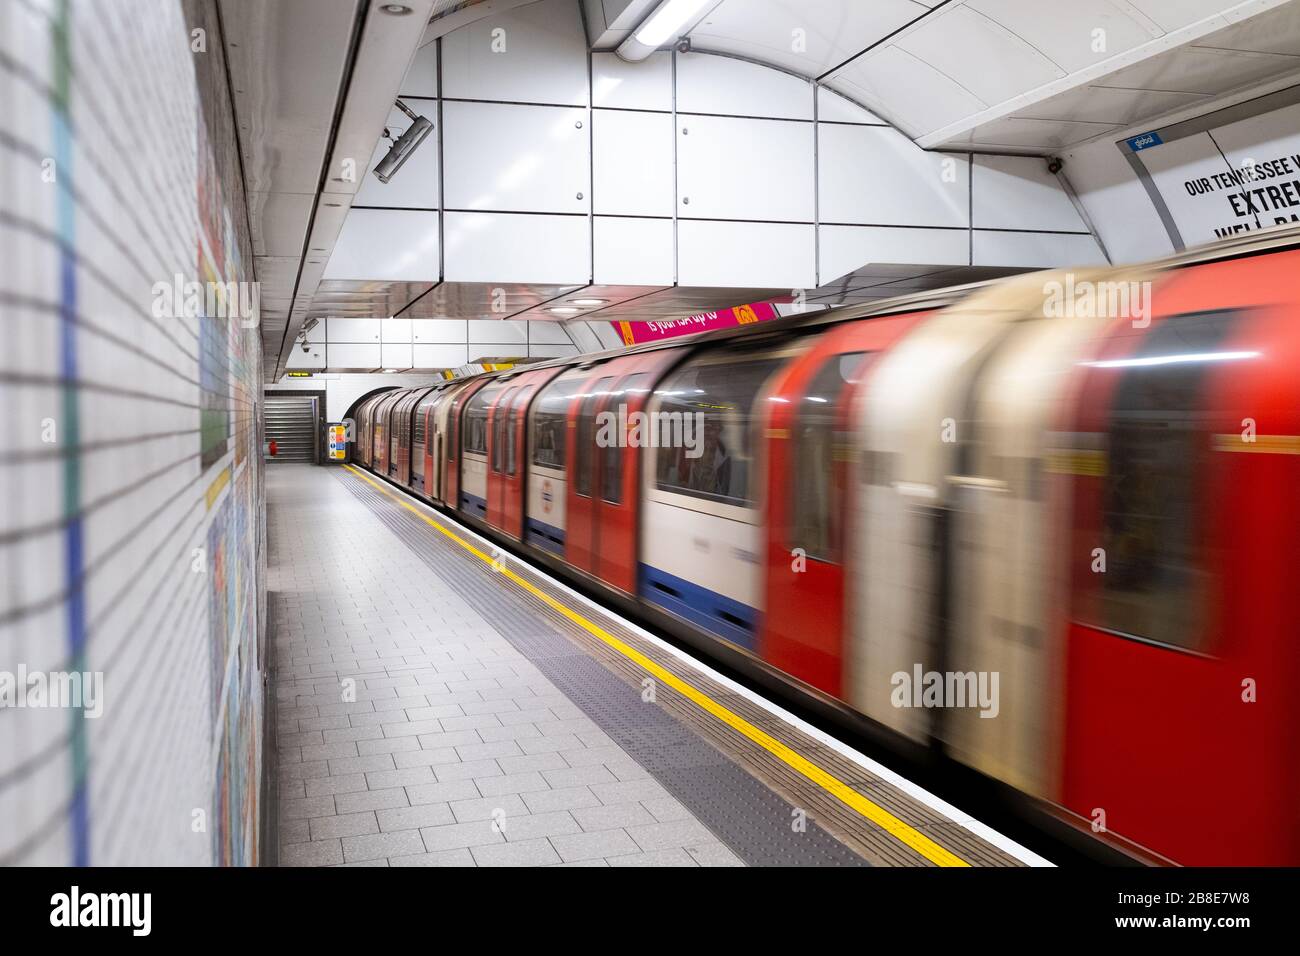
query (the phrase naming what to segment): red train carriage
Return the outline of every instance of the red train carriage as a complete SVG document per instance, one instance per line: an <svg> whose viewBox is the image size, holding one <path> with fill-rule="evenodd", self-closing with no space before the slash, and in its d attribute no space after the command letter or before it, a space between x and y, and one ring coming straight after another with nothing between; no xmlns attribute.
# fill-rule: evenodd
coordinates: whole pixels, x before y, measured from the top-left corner
<svg viewBox="0 0 1300 956"><path fill-rule="evenodd" d="M1064 806L1088 821L1103 820L1109 831L1183 864L1294 864L1300 857L1300 830L1295 805L1300 769L1294 750L1300 700L1292 691L1300 674L1300 631L1295 622L1295 595L1300 592L1300 413L1300 250L1198 265L1167 274L1156 288L1154 318L1146 330L1121 321L1098 359L1087 366L1072 431L1099 452L1100 467L1073 477L1072 587L1067 662L1068 680L1062 794ZM1097 549L1104 551L1105 571L1097 572Z"/></svg>

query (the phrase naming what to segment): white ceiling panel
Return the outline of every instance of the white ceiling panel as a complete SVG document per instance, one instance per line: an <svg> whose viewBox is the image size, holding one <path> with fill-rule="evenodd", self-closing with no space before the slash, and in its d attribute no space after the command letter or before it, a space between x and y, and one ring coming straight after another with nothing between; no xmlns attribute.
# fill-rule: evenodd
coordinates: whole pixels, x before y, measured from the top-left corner
<svg viewBox="0 0 1300 956"><path fill-rule="evenodd" d="M954 6L937 13L896 41L898 47L935 67L988 104L999 103L1065 76L1065 72L1044 55L1015 33L966 6Z"/></svg>
<svg viewBox="0 0 1300 956"><path fill-rule="evenodd" d="M889 119L902 130L915 138L986 109L986 104L951 78L923 61L895 46L886 46L858 59L835 75L828 83L830 87Z"/></svg>
<svg viewBox="0 0 1300 956"><path fill-rule="evenodd" d="M1139 20L1108 0L1093 0L1089 2L1045 3L1040 0L968 0L968 6L1021 37L1068 73L1085 69L1161 35L1162 31L1143 17Z"/></svg>
<svg viewBox="0 0 1300 956"><path fill-rule="evenodd" d="M1022 150L1028 152L1051 152L1120 128L1116 125L1080 122L1067 120L1040 120L1011 116L984 124L954 138L951 143L973 148Z"/></svg>
<svg viewBox="0 0 1300 956"><path fill-rule="evenodd" d="M1226 9L1238 5L1238 2L1225 2L1225 0L1127 0L1132 6L1148 17L1167 33L1200 21L1220 14Z"/></svg>
<svg viewBox="0 0 1300 956"><path fill-rule="evenodd" d="M1300 15L1293 0L1292 2L1238 23L1198 40L1195 46L1292 55L1300 55Z"/></svg>
<svg viewBox="0 0 1300 956"><path fill-rule="evenodd" d="M1300 57L1189 46L1178 49L1160 57L1154 57L1107 76L1103 84L1109 87L1210 94L1218 93L1254 82L1259 82L1300 67Z"/></svg>
<svg viewBox="0 0 1300 956"><path fill-rule="evenodd" d="M1097 123L1107 125L1130 126L1150 117L1177 111L1206 100L1207 94L1143 90L1115 89L1093 85L1074 89L1025 108L1017 114L1020 118Z"/></svg>
<svg viewBox="0 0 1300 956"><path fill-rule="evenodd" d="M691 31L692 42L698 49L731 53L758 59L807 76L818 77L927 12L929 5L911 0L852 0L725 0Z"/></svg>

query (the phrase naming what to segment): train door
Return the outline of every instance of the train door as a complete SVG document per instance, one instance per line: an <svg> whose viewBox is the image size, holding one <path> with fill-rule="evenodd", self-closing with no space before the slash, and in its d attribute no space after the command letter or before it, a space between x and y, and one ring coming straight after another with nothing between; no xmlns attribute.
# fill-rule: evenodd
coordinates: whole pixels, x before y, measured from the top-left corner
<svg viewBox="0 0 1300 956"><path fill-rule="evenodd" d="M409 486L413 491L426 497L430 497L431 474L428 468L429 446L434 437L431 425L432 414L440 394L440 388L435 388L426 393L412 412L412 440L409 459L410 465Z"/></svg>
<svg viewBox="0 0 1300 956"><path fill-rule="evenodd" d="M599 480L597 466L597 417L614 377L601 369L592 383L584 389L572 411L574 427L570 428L571 441L568 458L572 465L569 470L568 497L566 505L566 558L573 567L593 575L597 574L598 534L597 488Z"/></svg>
<svg viewBox="0 0 1300 956"><path fill-rule="evenodd" d="M765 564L764 573L764 613L758 647L759 655L780 669L833 696L843 697L845 650L845 583L843 547L849 521L848 467L851 456L850 418L853 394L875 353L887 347L916 323L918 314L880 318L835 327L818 337L812 349L782 372L764 409L763 436L767 450L767 494L764 501Z"/></svg>
<svg viewBox="0 0 1300 956"><path fill-rule="evenodd" d="M519 387L507 411L505 442L506 449L500 481L503 487L501 506L502 530L519 540L523 538L527 475L526 448L526 417L529 405L539 386L535 382Z"/></svg>
<svg viewBox="0 0 1300 956"><path fill-rule="evenodd" d="M461 452L460 448L463 412L469 402L491 379L486 376L468 381L449 396L446 402L445 427L440 429L440 440L442 444L444 479L442 502L458 511L461 507Z"/></svg>
<svg viewBox="0 0 1300 956"><path fill-rule="evenodd" d="M646 414L654 386L666 369L684 354L684 350L675 348L655 351L614 360L609 365L609 371L618 373L601 409L603 415L597 429L597 449L598 489L593 499L596 518L593 545L596 555L594 573L604 581L628 594L636 593L640 512L640 470L645 448L657 443L662 436L656 422ZM602 441L601 422L606 432Z"/></svg>
<svg viewBox="0 0 1300 956"><path fill-rule="evenodd" d="M513 449L508 440L511 407L514 397L519 392L519 387L508 387L499 393L488 413L489 463L486 485L487 508L484 517L487 522L500 530L504 530L505 499L508 492L505 476L508 458L513 457Z"/></svg>

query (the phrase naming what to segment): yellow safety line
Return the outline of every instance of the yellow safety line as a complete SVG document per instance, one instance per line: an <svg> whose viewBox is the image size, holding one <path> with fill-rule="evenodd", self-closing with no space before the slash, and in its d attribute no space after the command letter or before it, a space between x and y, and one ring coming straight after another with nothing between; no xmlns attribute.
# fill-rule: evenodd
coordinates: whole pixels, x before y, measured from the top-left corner
<svg viewBox="0 0 1300 956"><path fill-rule="evenodd" d="M772 754L796 771L936 865L966 868L969 864L778 740L743 719L590 620L551 597L501 563L352 466L345 465L350 472L411 512L474 556L487 563L518 586L651 674L705 711Z"/></svg>

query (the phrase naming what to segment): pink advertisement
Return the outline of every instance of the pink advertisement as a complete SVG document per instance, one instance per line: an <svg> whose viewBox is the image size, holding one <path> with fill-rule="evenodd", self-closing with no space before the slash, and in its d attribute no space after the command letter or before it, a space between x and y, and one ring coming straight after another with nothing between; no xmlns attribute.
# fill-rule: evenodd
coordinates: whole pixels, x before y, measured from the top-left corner
<svg viewBox="0 0 1300 956"><path fill-rule="evenodd" d="M718 329L770 320L777 317L776 308L769 301L738 306L714 312L706 312L682 318L663 321L627 322L611 322L627 346L710 330Z"/></svg>

